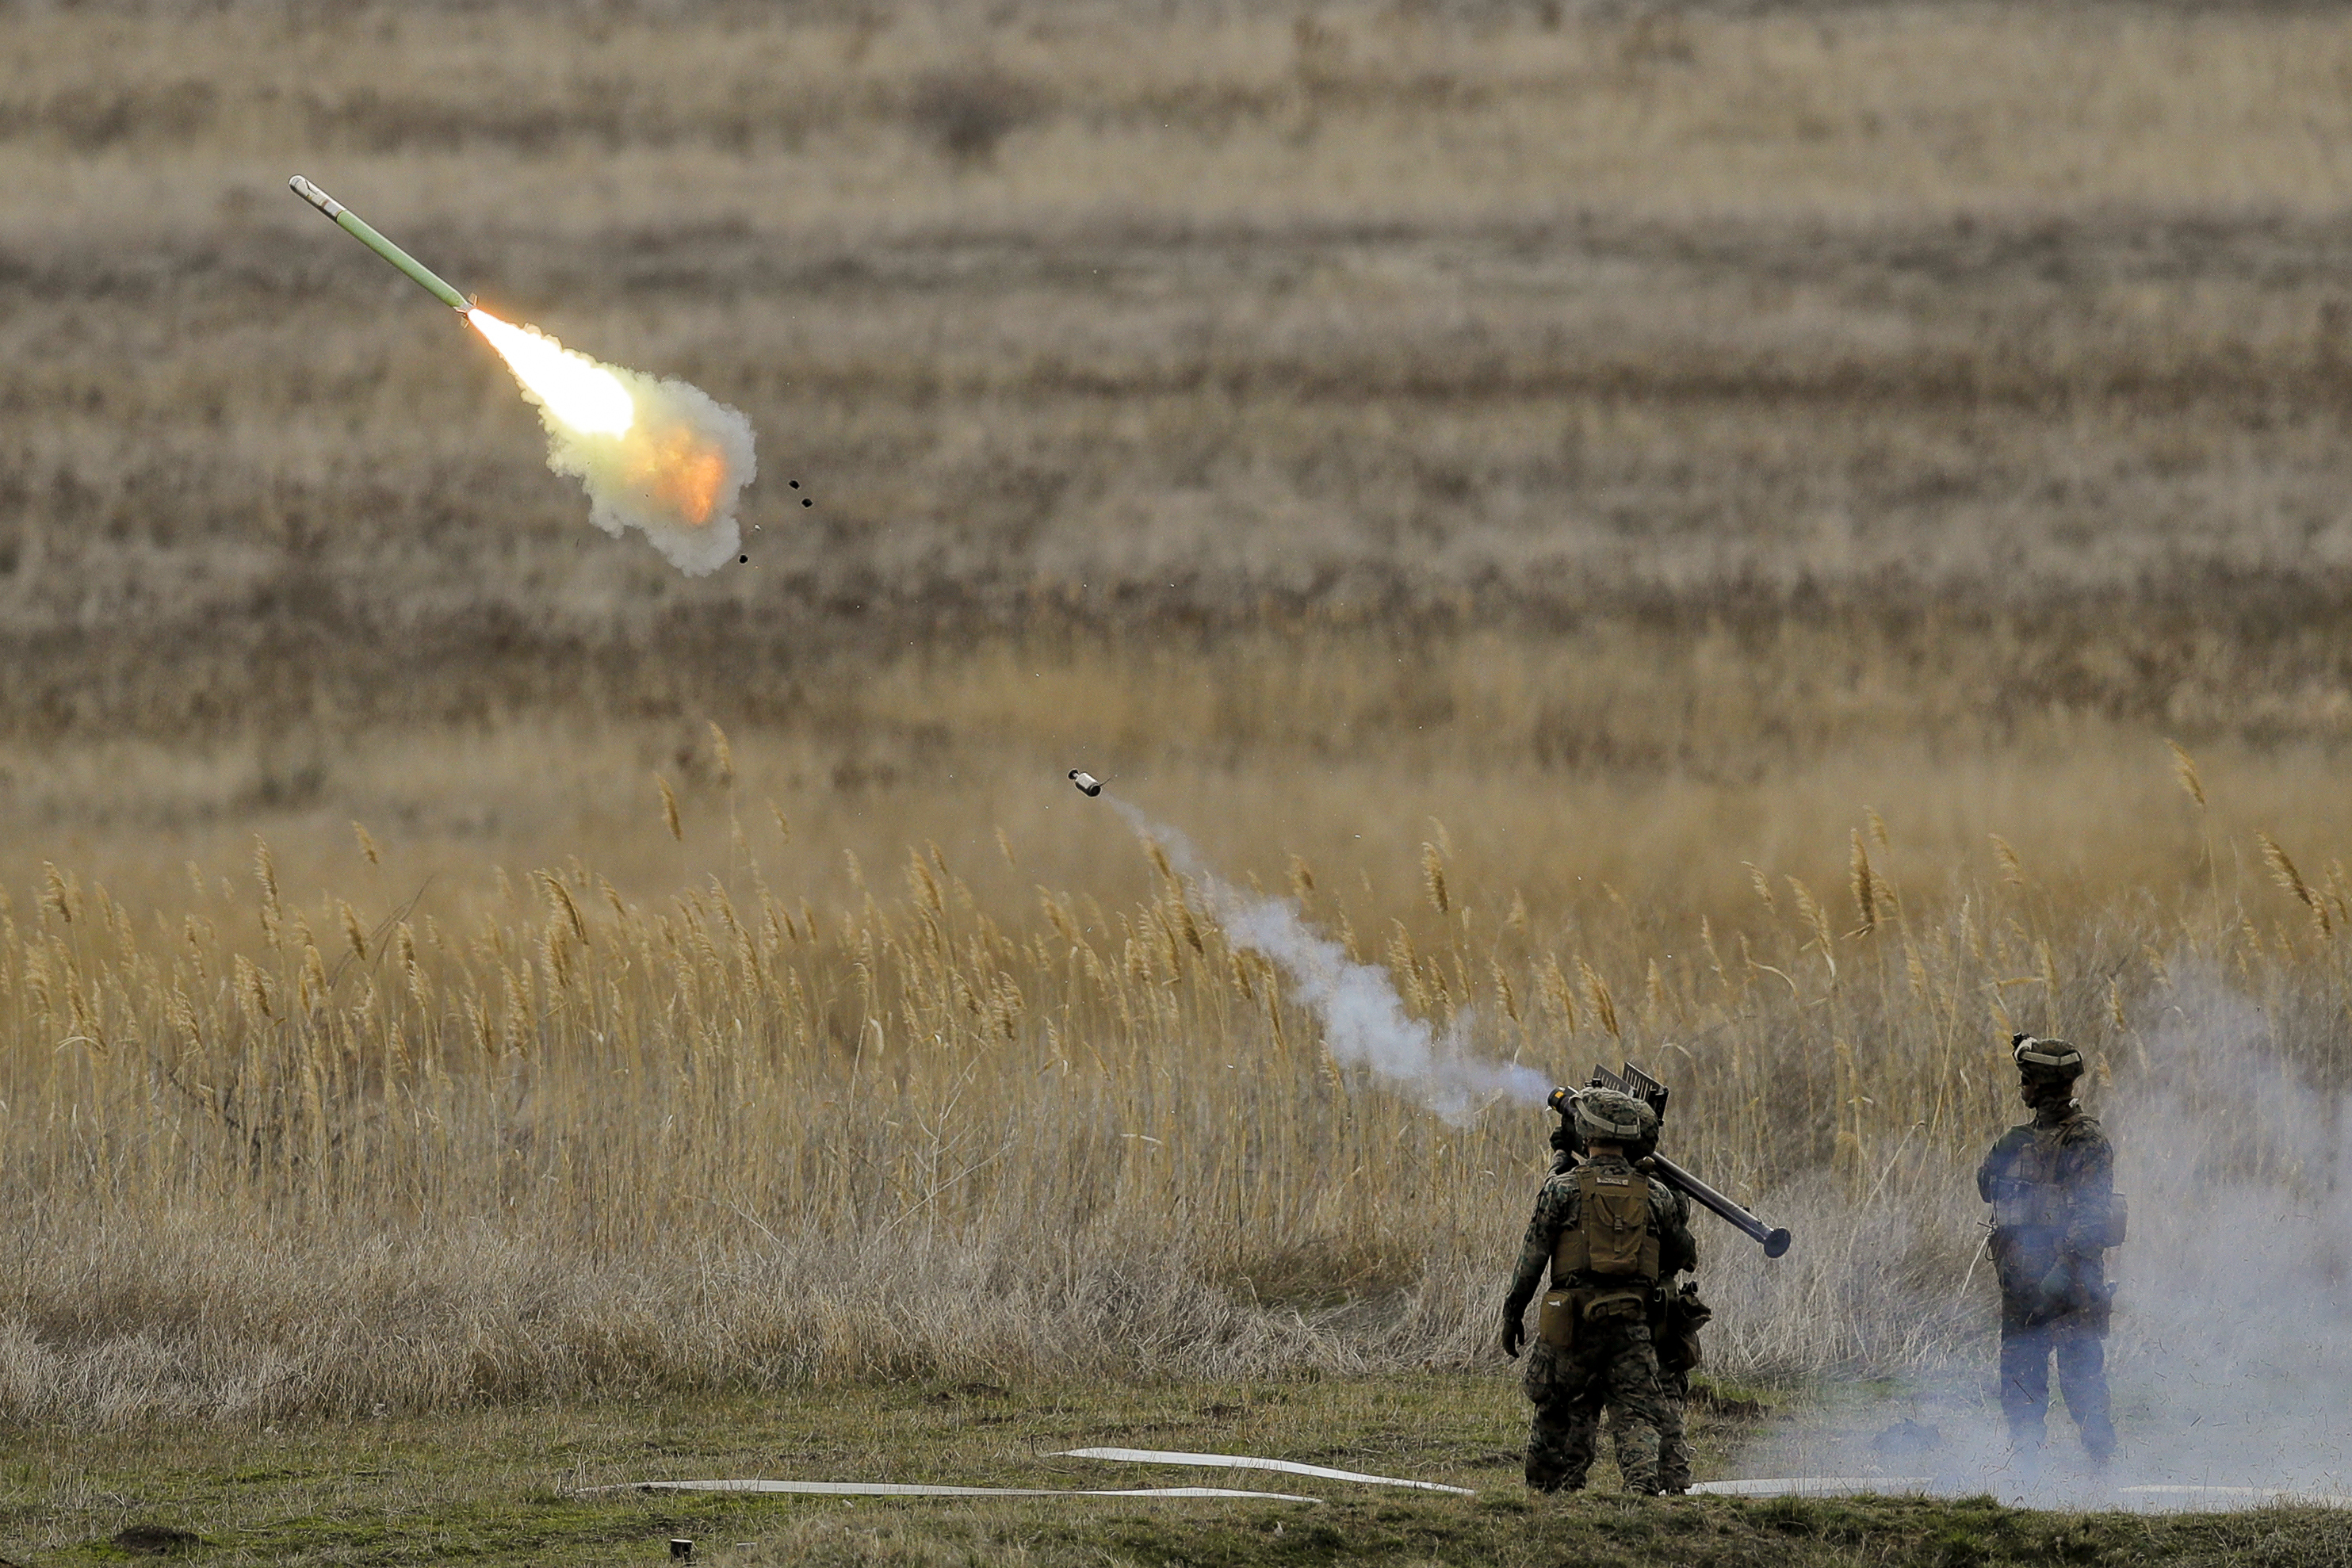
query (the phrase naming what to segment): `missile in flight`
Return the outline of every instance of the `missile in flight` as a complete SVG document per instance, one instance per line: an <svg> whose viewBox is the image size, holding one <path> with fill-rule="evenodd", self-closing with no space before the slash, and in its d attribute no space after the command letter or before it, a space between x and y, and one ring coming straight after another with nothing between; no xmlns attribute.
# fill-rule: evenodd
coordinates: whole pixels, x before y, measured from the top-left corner
<svg viewBox="0 0 2352 1568"><path fill-rule="evenodd" d="M550 438L549 467L581 479L592 500L591 521L614 537L637 527L677 567L698 576L739 559L738 497L757 471L750 421L687 383L602 363L526 325L512 324L482 309L306 178L296 174L289 188L471 324L499 354L540 411Z"/></svg>
<svg viewBox="0 0 2352 1568"><path fill-rule="evenodd" d="M296 174L289 182L291 190L441 301L463 315L470 310L472 301L306 178Z"/></svg>

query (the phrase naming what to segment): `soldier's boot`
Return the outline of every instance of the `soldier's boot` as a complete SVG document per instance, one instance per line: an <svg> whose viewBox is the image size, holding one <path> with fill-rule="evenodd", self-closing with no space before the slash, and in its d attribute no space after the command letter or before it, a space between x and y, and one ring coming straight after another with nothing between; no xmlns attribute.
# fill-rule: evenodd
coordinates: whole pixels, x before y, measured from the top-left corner
<svg viewBox="0 0 2352 1568"><path fill-rule="evenodd" d="M2051 1343L2046 1331L2013 1331L2004 1328L2000 1352L2000 1402L2014 1452L2029 1460L2037 1458L2044 1444Z"/></svg>
<svg viewBox="0 0 2352 1568"><path fill-rule="evenodd" d="M2104 1473L2114 1458L2116 1443L2104 1370L2104 1343L2100 1338L2089 1336L2061 1340L2055 1348L2059 1385L2070 1415L2074 1418L2084 1449L2094 1469Z"/></svg>
<svg viewBox="0 0 2352 1568"><path fill-rule="evenodd" d="M1585 1490L1587 1484L1587 1476L1541 1468L1531 1457L1526 1468L1526 1483L1530 1489L1544 1493L1574 1493Z"/></svg>
<svg viewBox="0 0 2352 1568"><path fill-rule="evenodd" d="M1532 1445L1528 1453L1525 1468L1526 1483L1530 1489L1546 1493L1582 1491L1587 1484L1587 1472L1570 1468L1558 1463L1555 1456L1541 1456Z"/></svg>

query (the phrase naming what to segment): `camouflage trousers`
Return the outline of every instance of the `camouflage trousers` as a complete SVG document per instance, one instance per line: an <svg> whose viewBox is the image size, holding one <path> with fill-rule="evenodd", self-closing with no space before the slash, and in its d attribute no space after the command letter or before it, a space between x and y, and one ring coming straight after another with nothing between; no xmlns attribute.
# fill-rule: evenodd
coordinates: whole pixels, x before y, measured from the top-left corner
<svg viewBox="0 0 2352 1568"><path fill-rule="evenodd" d="M1661 1369L1658 1379L1662 1399L1674 1420L1671 1428L1659 1429L1658 1479L1660 1491L1669 1495L1686 1494L1692 1480L1691 1450L1686 1433L1689 1370L1685 1369L1671 1371ZM1612 1406L1607 1414L1606 1427L1612 1439L1622 1439L1621 1434L1628 1419L1621 1406Z"/></svg>
<svg viewBox="0 0 2352 1568"><path fill-rule="evenodd" d="M2054 1355L2061 1391L2089 1458L2102 1466L2114 1455L2116 1440L2111 1419L2102 1334L2076 1330L2063 1321L2032 1330L2003 1325L2000 1348L2000 1399L2013 1445L2024 1451L2039 1451L2044 1443L2051 1363Z"/></svg>
<svg viewBox="0 0 2352 1568"><path fill-rule="evenodd" d="M1527 1484L1540 1490L1582 1489L1596 1455L1603 1409L1614 1411L1612 1428L1617 1461L1627 1490L1647 1494L1661 1489L1661 1451L1678 1457L1683 1484L1687 1485L1688 1461L1680 1403L1664 1391L1648 1326L1640 1323L1590 1331L1575 1347L1564 1351L1539 1341L1532 1346L1525 1376L1525 1390L1534 1407L1526 1458Z"/></svg>

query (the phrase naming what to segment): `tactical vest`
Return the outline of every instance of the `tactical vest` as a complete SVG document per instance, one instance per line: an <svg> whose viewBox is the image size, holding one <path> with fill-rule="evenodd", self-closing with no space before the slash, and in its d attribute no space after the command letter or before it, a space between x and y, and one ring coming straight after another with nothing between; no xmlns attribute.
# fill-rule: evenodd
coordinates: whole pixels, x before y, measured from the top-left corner
<svg viewBox="0 0 2352 1568"><path fill-rule="evenodd" d="M1993 1183L1994 1226L2003 1230L2023 1227L2073 1229L2075 1222L2075 1197L2062 1182L2063 1134L2082 1118L2077 1114L2053 1127L2033 1127L2029 1140L2015 1152L2005 1175ZM2092 1243L2105 1249L2122 1246L2127 1232L2127 1204L2122 1193L2109 1194L2103 1211L2090 1216L2097 1223L2085 1229Z"/></svg>
<svg viewBox="0 0 2352 1568"><path fill-rule="evenodd" d="M1578 1274L1654 1284L1660 1276L1661 1248L1647 1179L1629 1167L1613 1163L1607 1166L1583 1165L1574 1173L1581 1197L1580 1224L1564 1230L1555 1245L1551 1278L1557 1285Z"/></svg>
<svg viewBox="0 0 2352 1568"><path fill-rule="evenodd" d="M2033 1127L2030 1139L2016 1152L2004 1176L1996 1181L1993 1200L1995 1226L2001 1227L2037 1226L2063 1228L2071 1222L2071 1198L2059 1179L2063 1150L2061 1137L2068 1123L2063 1122L2053 1127Z"/></svg>

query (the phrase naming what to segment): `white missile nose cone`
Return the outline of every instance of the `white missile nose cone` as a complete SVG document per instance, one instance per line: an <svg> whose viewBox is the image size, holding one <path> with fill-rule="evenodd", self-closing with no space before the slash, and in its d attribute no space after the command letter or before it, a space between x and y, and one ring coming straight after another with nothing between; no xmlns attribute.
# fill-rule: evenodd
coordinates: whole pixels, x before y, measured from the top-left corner
<svg viewBox="0 0 2352 1568"><path fill-rule="evenodd" d="M1103 785L1091 775L1081 771L1072 770L1067 776L1081 792L1090 797L1098 796Z"/></svg>

